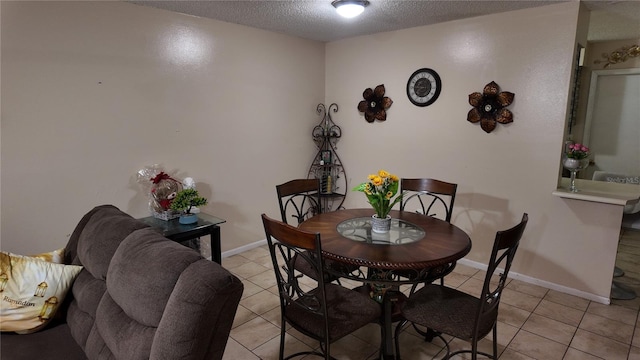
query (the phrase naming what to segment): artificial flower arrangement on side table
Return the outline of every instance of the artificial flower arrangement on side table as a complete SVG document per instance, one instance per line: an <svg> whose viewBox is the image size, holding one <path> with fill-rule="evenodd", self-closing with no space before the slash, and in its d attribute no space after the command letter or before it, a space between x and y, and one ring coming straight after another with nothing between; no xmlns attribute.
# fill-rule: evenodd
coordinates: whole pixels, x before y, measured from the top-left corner
<svg viewBox="0 0 640 360"><path fill-rule="evenodd" d="M384 170L379 170L378 174L372 174L368 176L368 181L362 183L352 190L357 191L364 192L369 202L376 212L372 217L372 232L385 233L389 231L391 222L391 218L389 214L393 206L402 200L403 194L399 194L394 200L394 196L398 193L399 185L399 178L395 175L391 174Z"/></svg>
<svg viewBox="0 0 640 360"><path fill-rule="evenodd" d="M198 191L192 188L185 188L177 193L171 204L171 210L181 213L179 220L180 224L191 224L197 222L197 214L191 213L192 207L202 206L207 204L207 199L199 195Z"/></svg>
<svg viewBox="0 0 640 360"><path fill-rule="evenodd" d="M156 165L146 166L137 172L137 181L141 186L144 192L149 197L149 209L154 218L160 219L166 221L178 218L180 214L171 210L170 206L178 191L184 188L180 181L165 173L160 165Z"/></svg>
<svg viewBox="0 0 640 360"><path fill-rule="evenodd" d="M590 149L586 146L579 143L575 143L568 145L567 150L563 156L562 164L565 168L570 171L570 185L569 190L572 192L579 192L575 184L575 180L577 172L588 167L589 163Z"/></svg>

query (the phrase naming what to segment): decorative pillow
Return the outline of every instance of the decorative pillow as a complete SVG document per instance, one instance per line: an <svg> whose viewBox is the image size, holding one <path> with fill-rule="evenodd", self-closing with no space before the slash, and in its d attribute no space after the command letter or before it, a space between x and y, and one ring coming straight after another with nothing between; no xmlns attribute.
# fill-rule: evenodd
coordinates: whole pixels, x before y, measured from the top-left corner
<svg viewBox="0 0 640 360"><path fill-rule="evenodd" d="M54 316L75 278L82 269L82 266L60 264L41 260L37 258L18 255L6 252L0 252L0 331L12 331L23 334L34 332L44 327Z"/></svg>
<svg viewBox="0 0 640 360"><path fill-rule="evenodd" d="M64 248L60 248L50 252L42 253L34 255L29 255L29 257L35 258L49 262L60 264L64 263Z"/></svg>

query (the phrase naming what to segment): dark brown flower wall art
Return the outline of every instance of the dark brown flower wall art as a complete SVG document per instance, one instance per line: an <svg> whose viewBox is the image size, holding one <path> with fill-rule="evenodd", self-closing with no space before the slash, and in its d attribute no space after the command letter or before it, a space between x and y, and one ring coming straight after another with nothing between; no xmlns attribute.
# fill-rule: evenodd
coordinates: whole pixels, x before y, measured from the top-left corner
<svg viewBox="0 0 640 360"><path fill-rule="evenodd" d="M475 92L469 95L469 104L474 107L468 113L467 120L472 123L480 122L481 128L487 133L492 132L496 127L497 123L505 124L513 122L513 115L511 111L505 108L513 102L515 94L510 92L500 92L498 84L493 81L484 87L483 93Z"/></svg>
<svg viewBox="0 0 640 360"><path fill-rule="evenodd" d="M367 88L363 93L364 100L360 101L358 105L358 110L364 113L366 121L370 123L374 122L374 120L385 121L387 116L386 111L392 104L393 102L389 97L385 97L385 90L384 83L375 87L375 89Z"/></svg>

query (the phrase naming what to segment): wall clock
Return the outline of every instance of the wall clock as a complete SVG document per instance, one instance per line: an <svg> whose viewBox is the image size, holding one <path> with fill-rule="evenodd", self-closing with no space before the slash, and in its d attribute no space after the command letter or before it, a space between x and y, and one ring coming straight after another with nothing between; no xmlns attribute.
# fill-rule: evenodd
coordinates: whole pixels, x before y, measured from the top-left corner
<svg viewBox="0 0 640 360"><path fill-rule="evenodd" d="M409 78L406 89L409 100L416 106L427 106L436 101L441 91L441 80L438 74L434 70L427 68L423 68L414 72Z"/></svg>

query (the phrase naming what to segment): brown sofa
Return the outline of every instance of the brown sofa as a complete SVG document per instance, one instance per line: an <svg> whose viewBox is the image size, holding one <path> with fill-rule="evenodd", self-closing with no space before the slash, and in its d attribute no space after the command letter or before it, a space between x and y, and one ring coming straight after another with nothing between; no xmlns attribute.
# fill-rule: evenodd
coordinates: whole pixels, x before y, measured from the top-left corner
<svg viewBox="0 0 640 360"><path fill-rule="evenodd" d="M42 330L28 335L2 333L0 340L0 352L2 360L33 359L120 359L124 360L147 359L221 359L224 351L243 288L241 281L219 265L203 258L195 251L165 238L146 225L110 205L104 205L95 208L85 215L75 229L65 249L65 263L84 266L66 297L63 305L56 315L57 319Z"/></svg>

